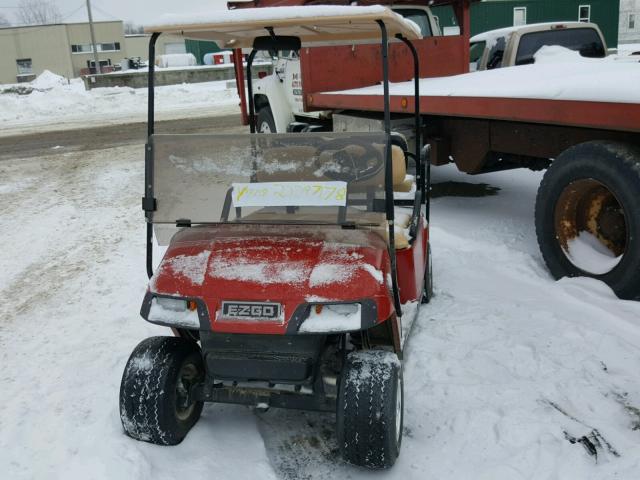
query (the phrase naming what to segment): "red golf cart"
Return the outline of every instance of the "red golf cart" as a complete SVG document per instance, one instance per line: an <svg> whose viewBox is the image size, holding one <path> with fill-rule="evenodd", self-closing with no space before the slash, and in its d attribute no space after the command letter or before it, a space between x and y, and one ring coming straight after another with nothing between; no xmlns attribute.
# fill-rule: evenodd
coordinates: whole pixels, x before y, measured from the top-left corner
<svg viewBox="0 0 640 480"><path fill-rule="evenodd" d="M415 73L419 62L410 40L420 38L418 27L382 6L365 7L267 8L220 12L198 18L167 17L163 25L151 28L149 59L155 58L155 42L161 33L179 34L192 38L217 40L222 47L253 48L247 60L249 93L253 58L258 50L294 50L318 44L375 41L381 44L381 73L385 88L385 131L369 133L304 132L285 134L255 134L254 106L250 103L251 133L246 135L187 135L154 133L154 66L149 62L149 125L143 205L147 221L147 266L150 282L140 313L145 320L172 328L174 336L147 338L135 348L125 367L120 390L120 414L125 433L136 439L169 446L181 442L200 416L204 402L214 402L336 412L338 445L347 462L373 468L391 467L399 454L403 419L403 345L418 306L432 296L428 240L429 171L421 145L419 105L416 101L415 148L411 153L390 129L387 50L389 40L404 42L414 55ZM168 247L156 271L152 271L154 242Z"/></svg>

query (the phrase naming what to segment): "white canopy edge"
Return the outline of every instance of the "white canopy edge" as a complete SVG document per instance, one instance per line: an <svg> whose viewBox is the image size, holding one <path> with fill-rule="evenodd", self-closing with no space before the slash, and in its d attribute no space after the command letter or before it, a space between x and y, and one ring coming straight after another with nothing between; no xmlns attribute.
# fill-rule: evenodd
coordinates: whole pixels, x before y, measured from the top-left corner
<svg viewBox="0 0 640 480"><path fill-rule="evenodd" d="M217 41L221 48L241 48L252 47L255 37L270 35L266 27L273 27L275 35L299 37L303 45L314 45L339 42L362 41L381 39L381 32L376 20L383 20L390 40L399 34L410 40L422 38L418 25L383 6L333 6L314 5L308 6L252 8L231 10L213 10L200 14L166 14L160 17L158 21L144 28L147 33L161 32L182 35L190 38Z"/></svg>

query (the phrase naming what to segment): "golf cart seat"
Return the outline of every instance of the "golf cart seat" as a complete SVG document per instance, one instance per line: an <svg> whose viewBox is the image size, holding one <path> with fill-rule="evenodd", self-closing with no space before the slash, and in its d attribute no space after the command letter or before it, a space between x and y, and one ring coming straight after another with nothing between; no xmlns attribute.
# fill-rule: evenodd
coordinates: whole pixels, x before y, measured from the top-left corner
<svg viewBox="0 0 640 480"><path fill-rule="evenodd" d="M393 179L394 192L402 192L404 193L409 192L413 189L414 182L413 178L407 176L407 163L405 155L401 147L392 144L392 157Z"/></svg>

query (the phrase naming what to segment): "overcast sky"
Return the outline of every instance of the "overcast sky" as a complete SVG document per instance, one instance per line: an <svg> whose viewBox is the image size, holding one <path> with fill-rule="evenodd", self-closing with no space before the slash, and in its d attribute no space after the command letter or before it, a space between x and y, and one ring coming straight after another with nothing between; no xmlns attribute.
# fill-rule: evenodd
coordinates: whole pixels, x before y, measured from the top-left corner
<svg viewBox="0 0 640 480"><path fill-rule="evenodd" d="M185 0L181 1L173 0L91 0L94 20L107 20L120 19L126 21L130 20L139 23L147 23L163 13L197 13L213 9L217 10L226 9L226 0ZM64 18L64 22L87 21L86 0L50 0L57 5ZM19 4L19 0L0 0L0 13L7 17L13 23L17 23L14 13L16 9L4 7L14 7Z"/></svg>

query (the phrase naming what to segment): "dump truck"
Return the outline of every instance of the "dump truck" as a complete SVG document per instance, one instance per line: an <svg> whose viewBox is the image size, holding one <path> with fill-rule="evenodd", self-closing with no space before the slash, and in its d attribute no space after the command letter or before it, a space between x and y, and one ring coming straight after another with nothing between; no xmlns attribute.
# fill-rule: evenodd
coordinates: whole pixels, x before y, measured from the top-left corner
<svg viewBox="0 0 640 480"><path fill-rule="evenodd" d="M517 168L546 170L536 198L535 223L540 251L553 277L589 276L606 282L621 299L640 299L640 95L635 87L640 81L640 71L636 64L605 59L586 59L568 62L554 61L469 73L470 0L404 0L391 6L396 12L421 11L408 19L432 19L431 6L449 6L456 16L461 34L441 37L437 28L421 28L422 38L412 41L420 59L419 78L413 78L414 61L399 41L389 47L390 95L393 128L399 145L413 142L410 131L417 105L421 113L421 147L426 147L432 166L454 163L460 171L472 175ZM289 53L285 65L279 64L272 76L261 79L249 94L254 108L247 112L243 88L238 89L246 118L261 132L354 131L382 131L383 97L379 50L354 42L348 46L308 47ZM228 3L229 10L250 7L314 4L314 0L256 0ZM413 96L413 85L419 86L418 103ZM358 6L376 2L360 1ZM336 0L335 4L353 4Z"/></svg>

